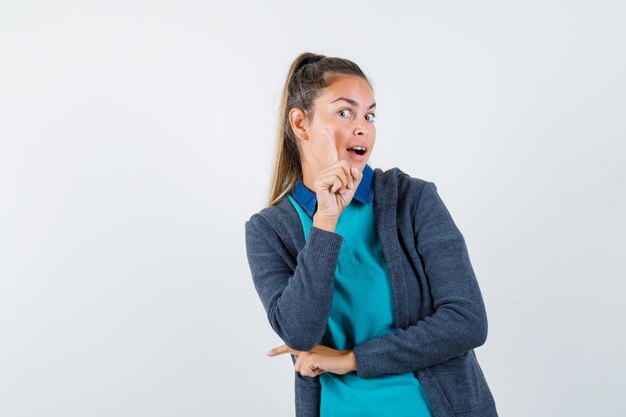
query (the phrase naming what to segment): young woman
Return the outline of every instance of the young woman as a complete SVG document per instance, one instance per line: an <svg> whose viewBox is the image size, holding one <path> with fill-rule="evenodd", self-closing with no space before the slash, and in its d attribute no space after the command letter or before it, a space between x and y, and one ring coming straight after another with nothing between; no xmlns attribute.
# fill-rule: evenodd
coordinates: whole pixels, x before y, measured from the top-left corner
<svg viewBox="0 0 626 417"><path fill-rule="evenodd" d="M435 183L410 176L397 168L384 171L367 164L376 142L375 114L376 108L372 86L358 65L346 59L303 53L292 64L282 93L275 159L268 204L245 223L247 256L255 288L268 315L270 325L285 344L268 351L269 357L289 353L295 366L296 416L332 416L497 417L495 402L473 349L485 343L487 335L487 314L462 235L437 192Z"/></svg>

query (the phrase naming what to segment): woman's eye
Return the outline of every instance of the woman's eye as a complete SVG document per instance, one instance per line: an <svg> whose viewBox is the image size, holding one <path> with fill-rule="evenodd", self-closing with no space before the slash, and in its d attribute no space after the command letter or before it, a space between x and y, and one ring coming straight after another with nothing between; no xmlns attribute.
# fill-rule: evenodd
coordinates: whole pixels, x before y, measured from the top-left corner
<svg viewBox="0 0 626 417"><path fill-rule="evenodd" d="M367 119L367 114L366 117L366 118L368 121L374 121L374 120L376 116L375 114L371 113L369 114L368 115L372 117L371 118Z"/></svg>
<svg viewBox="0 0 626 417"><path fill-rule="evenodd" d="M339 113L340 115L344 113L345 112L350 112L350 110L348 109L342 109L344 110L340 110Z"/></svg>

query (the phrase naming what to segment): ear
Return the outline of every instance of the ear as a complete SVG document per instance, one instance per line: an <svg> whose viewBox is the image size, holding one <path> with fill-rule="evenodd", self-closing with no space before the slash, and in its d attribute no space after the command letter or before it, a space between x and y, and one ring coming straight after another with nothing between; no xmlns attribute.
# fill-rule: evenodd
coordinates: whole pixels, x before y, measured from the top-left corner
<svg viewBox="0 0 626 417"><path fill-rule="evenodd" d="M297 107L293 107L289 112L289 122L293 131L295 134L297 139L308 140L308 122L306 118L303 110Z"/></svg>

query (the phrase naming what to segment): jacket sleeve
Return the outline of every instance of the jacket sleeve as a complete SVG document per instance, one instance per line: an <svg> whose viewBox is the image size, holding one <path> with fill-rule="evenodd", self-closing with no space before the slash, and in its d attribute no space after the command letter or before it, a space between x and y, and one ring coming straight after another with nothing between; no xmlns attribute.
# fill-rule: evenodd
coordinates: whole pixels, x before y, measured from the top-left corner
<svg viewBox="0 0 626 417"><path fill-rule="evenodd" d="M257 213L246 222L245 229L247 257L255 288L266 312L270 324L276 333L289 347L301 351L308 351L321 341L326 330L328 317L331 309L335 272L339 251L344 239L341 235L312 226L304 246L297 255L295 270L290 267L290 255L281 239L269 222Z"/></svg>
<svg viewBox="0 0 626 417"><path fill-rule="evenodd" d="M413 221L413 231L416 241L417 250L430 286L434 310L433 314L404 329L398 328L396 333L391 333L368 340L354 347L357 375L364 378L371 378L383 374L395 374L418 370L458 356L485 343L488 329L487 316L481 292L470 261L465 241L438 193L434 183L427 182L422 188Z"/></svg>

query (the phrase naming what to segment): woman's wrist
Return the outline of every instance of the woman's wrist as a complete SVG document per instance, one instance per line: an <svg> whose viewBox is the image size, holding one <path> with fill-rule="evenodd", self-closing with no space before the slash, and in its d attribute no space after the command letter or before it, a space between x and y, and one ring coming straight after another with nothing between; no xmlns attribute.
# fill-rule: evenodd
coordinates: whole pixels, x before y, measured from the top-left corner
<svg viewBox="0 0 626 417"><path fill-rule="evenodd" d="M348 372L356 371L356 362L353 350L348 350L346 355L348 366Z"/></svg>
<svg viewBox="0 0 626 417"><path fill-rule="evenodd" d="M313 220L313 226L326 231L335 232L336 228L337 219L328 218L324 218L316 215L314 215Z"/></svg>

